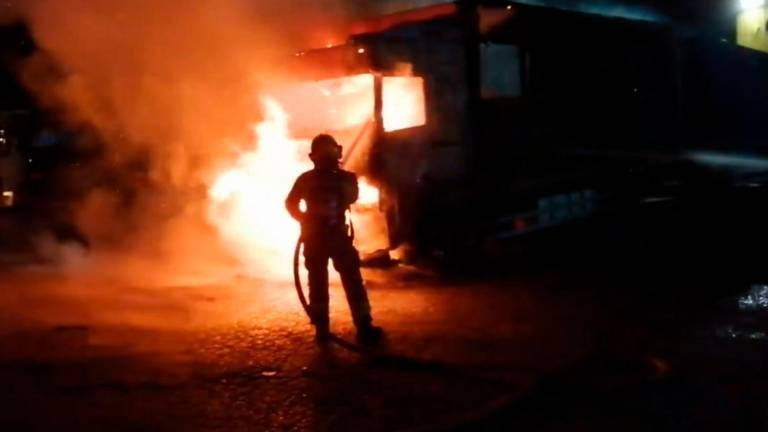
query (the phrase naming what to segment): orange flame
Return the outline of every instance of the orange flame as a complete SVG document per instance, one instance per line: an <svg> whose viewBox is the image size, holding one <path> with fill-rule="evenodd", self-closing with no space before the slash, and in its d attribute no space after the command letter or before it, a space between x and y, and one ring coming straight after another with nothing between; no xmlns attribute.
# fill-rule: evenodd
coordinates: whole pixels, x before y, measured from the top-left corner
<svg viewBox="0 0 768 432"><path fill-rule="evenodd" d="M382 109L383 127L385 131L393 131L422 125L426 124L426 119L423 84L423 79L419 77L397 76L387 76L382 79Z"/></svg>
<svg viewBox="0 0 768 432"><path fill-rule="evenodd" d="M299 233L299 227L284 210L284 200L296 176L310 167L309 160L300 156L307 153L308 142L291 138L288 132L288 116L279 104L272 99L265 98L263 102L265 110L265 119L254 127L258 146L255 150L242 154L232 167L220 173L215 179L209 190L209 218L225 242L251 273L268 277L285 276L292 250Z"/></svg>
<svg viewBox="0 0 768 432"><path fill-rule="evenodd" d="M379 204L379 189L369 183L365 177L360 177L358 181L359 185L359 198L356 204L358 207L365 208L372 208Z"/></svg>
<svg viewBox="0 0 768 432"><path fill-rule="evenodd" d="M278 99L267 97L262 100L266 117L254 127L256 146L254 150L242 153L232 165L216 175L208 191L209 197L208 217L232 252L245 266L251 275L281 279L290 277L290 262L300 226L284 210L284 199L298 174L311 168L307 155L309 151L309 139L297 139L292 132L304 134L321 130L322 124L329 125L342 136L356 131L373 116L373 74L364 74L311 83L299 83L279 93ZM423 80L417 77L383 77L383 129L389 131L425 124ZM364 177L359 177L359 200L353 207L360 242L377 243L368 245L369 250L384 247L381 242L384 223L383 216L376 211L379 200L379 190ZM292 115L290 119L285 106Z"/></svg>

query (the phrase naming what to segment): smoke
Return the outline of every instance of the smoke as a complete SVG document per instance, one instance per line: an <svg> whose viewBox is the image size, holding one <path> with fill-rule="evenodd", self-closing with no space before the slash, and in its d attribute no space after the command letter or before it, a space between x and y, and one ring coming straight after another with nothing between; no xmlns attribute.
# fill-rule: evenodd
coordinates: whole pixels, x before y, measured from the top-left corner
<svg viewBox="0 0 768 432"><path fill-rule="evenodd" d="M32 69L28 75L29 83L44 103L63 109L71 122L82 122L96 128L110 147L110 156L117 158L148 153L152 162L152 178L176 185L186 183L213 156L221 153L222 141L239 137L253 120L259 108L257 94L259 86L280 76L273 67L296 47L308 42L294 35L304 35L294 17L307 17L304 7L275 9L274 2L196 0L182 4L173 0L100 1L76 0L39 0L29 4L24 10L36 42L64 73L51 82L51 77Z"/></svg>
<svg viewBox="0 0 768 432"><path fill-rule="evenodd" d="M90 138L102 144L104 151L97 164L68 171L68 180L91 185L91 191L73 210L74 219L95 250L118 247L151 258L175 263L210 262L226 255L216 244L214 231L204 221L206 190L217 170L244 148L253 145L253 124L262 116L261 91L288 78L280 66L299 48L318 45L333 35L335 26L345 20L340 1L200 0L181 2L174 0L102 0L33 0L15 3L4 15L21 16L27 23L40 50L25 66L22 77L41 105L57 113L69 128L90 130Z"/></svg>
<svg viewBox="0 0 768 432"><path fill-rule="evenodd" d="M19 15L15 5L9 2L0 3L0 25L4 25L10 23L14 23L19 20Z"/></svg>

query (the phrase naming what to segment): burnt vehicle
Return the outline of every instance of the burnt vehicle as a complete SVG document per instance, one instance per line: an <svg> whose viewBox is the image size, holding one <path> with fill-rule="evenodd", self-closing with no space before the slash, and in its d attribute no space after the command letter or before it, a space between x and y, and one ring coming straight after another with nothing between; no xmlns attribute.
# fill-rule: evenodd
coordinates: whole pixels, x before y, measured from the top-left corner
<svg viewBox="0 0 768 432"><path fill-rule="evenodd" d="M701 150L733 151L735 123L712 118L732 89L718 80L717 59L739 57L756 82L765 61L741 48L679 30L665 22L607 16L504 2L455 2L389 15L355 23L346 43L296 54L297 62L316 82L343 84L351 79L364 80L369 112L346 135L345 145L352 160L356 151L363 152L354 168L367 174L381 190L380 208L386 215L390 247L408 241L424 252L448 253L452 251L492 249L505 241L584 219L601 209L656 202L659 185L678 191L676 184L730 182L733 177L703 159ZM765 83L757 90L751 88L751 100L767 92ZM733 109L733 120L745 111Z"/></svg>

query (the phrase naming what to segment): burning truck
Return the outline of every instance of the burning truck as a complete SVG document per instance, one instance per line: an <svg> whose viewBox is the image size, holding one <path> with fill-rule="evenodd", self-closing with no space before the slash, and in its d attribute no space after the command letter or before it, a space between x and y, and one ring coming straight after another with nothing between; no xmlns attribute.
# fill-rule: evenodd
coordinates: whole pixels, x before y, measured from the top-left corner
<svg viewBox="0 0 768 432"><path fill-rule="evenodd" d="M665 187L687 181L677 177L701 178L701 167L691 167L692 140L708 134L702 124L707 105L718 113L719 99L707 92L707 77L717 73L707 64L723 50L734 51L737 47L712 48L684 35L668 23L646 17L612 16L496 1L445 3L352 23L345 41L327 41L325 46L295 53L292 75L299 79L272 89L265 101L266 119L257 129L260 142L285 143L290 153L306 155L309 138L320 131L333 134L344 147L344 166L362 175L364 216L375 220L362 226L364 234L374 228L376 240L360 249L394 248L406 243L429 255L472 254L538 236L586 219L602 209L643 202L648 194L666 194ZM270 146L259 174L279 170L260 184L281 176L290 164L291 179L300 163L293 155L284 164ZM284 230L266 223L264 237L285 236L279 243L291 243L298 233L287 217ZM239 179L231 170L212 188L213 197L225 198ZM283 192L263 192L273 194L274 208L281 208ZM217 223L219 227L248 226L244 223ZM237 228L228 237L242 237L247 233ZM263 188L256 181L247 191Z"/></svg>
<svg viewBox="0 0 768 432"><path fill-rule="evenodd" d="M296 69L307 79L273 94L291 118L293 131L325 130L338 136L345 149L344 165L364 175L367 186L378 190L378 208L385 219L388 247L407 242L432 250L481 245L486 239L511 237L584 217L594 211L620 171L615 162L636 150L673 149L680 104L679 61L674 35L661 24L538 7L494 2L446 3L353 23L348 40L295 54Z"/></svg>

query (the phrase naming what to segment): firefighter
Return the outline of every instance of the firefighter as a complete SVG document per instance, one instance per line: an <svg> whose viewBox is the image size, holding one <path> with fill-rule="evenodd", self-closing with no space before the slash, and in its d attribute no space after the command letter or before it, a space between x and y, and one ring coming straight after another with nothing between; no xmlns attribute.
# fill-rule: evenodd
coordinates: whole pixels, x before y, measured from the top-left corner
<svg viewBox="0 0 768 432"><path fill-rule="evenodd" d="M300 222L304 251L305 265L308 271L311 319L316 331L316 339L320 344L329 341L329 306L328 265L329 259L333 261L334 268L339 272L354 323L356 327L358 340L363 343L374 343L382 337L382 329L373 325L368 297L361 274L359 254L353 244L345 218L346 211L358 198L358 186L355 174L341 169L340 164L342 148L331 135L321 134L312 139L310 156L315 169L300 174L285 201L286 208L293 218ZM305 201L305 211L300 210L299 202Z"/></svg>

